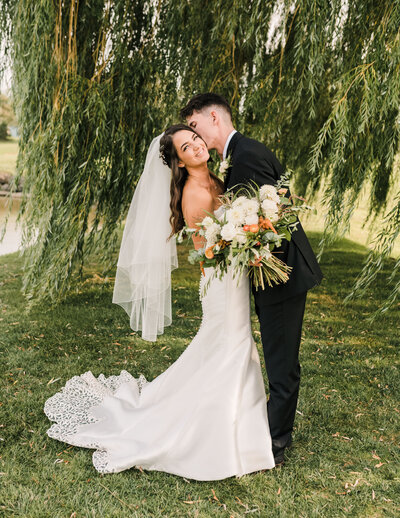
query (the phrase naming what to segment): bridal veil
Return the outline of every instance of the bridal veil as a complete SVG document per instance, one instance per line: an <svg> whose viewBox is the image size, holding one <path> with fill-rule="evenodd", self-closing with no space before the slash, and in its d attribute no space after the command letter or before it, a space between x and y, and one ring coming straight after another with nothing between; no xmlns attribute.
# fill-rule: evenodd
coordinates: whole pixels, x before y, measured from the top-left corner
<svg viewBox="0 0 400 518"><path fill-rule="evenodd" d="M170 216L170 192L171 170L162 161L159 150L162 135L158 135L152 142L147 153L144 170L135 190L126 221L117 266L116 277L112 302L123 307L129 316L131 329L142 332L142 338L149 341L155 341L158 335L164 333L164 327L170 325L172 321L171 296L171 273L178 265L175 237L169 238L171 233Z"/></svg>

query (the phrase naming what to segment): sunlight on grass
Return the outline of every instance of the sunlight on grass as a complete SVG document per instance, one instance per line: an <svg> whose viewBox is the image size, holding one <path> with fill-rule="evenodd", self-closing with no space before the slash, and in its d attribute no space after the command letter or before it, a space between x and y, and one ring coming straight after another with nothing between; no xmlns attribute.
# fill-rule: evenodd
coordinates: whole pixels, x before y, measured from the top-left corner
<svg viewBox="0 0 400 518"><path fill-rule="evenodd" d="M285 468L213 482L198 482L159 472L143 472L133 469L117 474L100 476L92 466L91 450L73 447L48 438L46 431L51 424L42 410L45 400L60 389L70 377L90 370L95 374L116 375L124 368L137 377L141 372L150 380L165 370L184 350L200 325L201 308L198 296L199 271L186 261L187 249L179 247L180 268L173 273L173 325L154 343L146 342L130 329L125 311L111 303L113 283L103 275L95 257L89 259L84 285L75 284L66 300L57 307L46 303L26 316L21 293L21 259L15 254L0 258L1 301L0 305L1 401L0 435L2 439L0 509L4 516L45 517L152 517L259 517L296 518L349 516L364 518L398 516L399 450L399 403L398 337L400 333L397 308L392 309L372 325L366 319L387 294L387 279L391 266L390 262L365 297L346 306L342 303L367 252L362 246L343 239L327 250L321 263L325 278L321 286L309 293L304 324L301 351L302 379L293 446L289 451ZM253 313L254 330L264 375L265 371L256 317ZM311 234L314 249L321 235Z"/></svg>
<svg viewBox="0 0 400 518"><path fill-rule="evenodd" d="M15 174L16 165L18 150L18 138L10 138L5 141L0 141L0 173L6 173Z"/></svg>

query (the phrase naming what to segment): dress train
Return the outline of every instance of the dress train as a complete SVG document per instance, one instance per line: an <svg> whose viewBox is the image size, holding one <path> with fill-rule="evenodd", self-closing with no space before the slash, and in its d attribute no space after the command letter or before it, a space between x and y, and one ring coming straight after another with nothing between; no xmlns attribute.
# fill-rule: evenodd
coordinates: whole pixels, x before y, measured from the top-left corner
<svg viewBox="0 0 400 518"><path fill-rule="evenodd" d="M106 377L101 373L97 378L89 371L69 379L63 389L45 402L44 411L50 420L56 421L47 432L50 437L72 445L95 449L93 456L94 467L101 473L119 472L134 467L150 470L162 471L197 480L217 480L275 467L267 416L265 389L258 352L251 334L250 307L250 295L247 277L242 277L239 284L229 270L222 280L211 280L206 296L202 298L203 317L199 331L180 357L165 371L150 382L141 375L137 379L124 369L119 375ZM209 277L211 270L206 270L206 276L201 279L200 290Z"/></svg>

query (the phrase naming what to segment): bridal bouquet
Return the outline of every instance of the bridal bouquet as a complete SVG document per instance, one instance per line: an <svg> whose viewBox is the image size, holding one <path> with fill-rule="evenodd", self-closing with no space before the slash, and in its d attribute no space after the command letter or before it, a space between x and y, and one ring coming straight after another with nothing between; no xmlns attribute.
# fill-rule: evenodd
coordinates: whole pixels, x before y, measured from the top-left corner
<svg viewBox="0 0 400 518"><path fill-rule="evenodd" d="M183 228L178 235L178 241L182 241L183 234L203 236L206 242L204 248L189 251L189 263L200 263L202 269L211 267L215 270L204 287L204 295L211 280L217 277L221 279L231 265L234 277L247 273L256 289L288 282L291 268L271 252L281 245L283 239L291 240L291 232L296 230L299 212L311 209L302 198L294 195L287 197L289 181L287 176L283 176L276 186L269 185L244 187L236 193L229 192L221 197L222 204L214 214L209 213L201 222L197 223L198 229Z"/></svg>

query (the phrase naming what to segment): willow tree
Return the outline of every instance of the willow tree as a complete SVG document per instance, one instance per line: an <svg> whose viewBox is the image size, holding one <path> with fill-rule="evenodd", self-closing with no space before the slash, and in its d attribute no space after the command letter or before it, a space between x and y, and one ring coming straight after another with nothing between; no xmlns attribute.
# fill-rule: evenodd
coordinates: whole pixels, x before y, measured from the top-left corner
<svg viewBox="0 0 400 518"><path fill-rule="evenodd" d="M83 265L84 257L90 249L102 248L105 265L110 262L117 238L116 227L130 200L140 170L144 151L154 132L161 130L164 120L163 108L165 81L161 81L165 67L157 48L152 20L155 15L153 6L146 1L122 1L111 3L103 0L79 1L20 1L3 2L2 13L8 15L2 27L11 28L9 50L12 62L13 82L13 96L21 134L17 169L19 175L24 175L26 190L21 209L25 224L24 242L29 245L26 253L23 289L28 299L37 302L46 297L59 300L68 288L75 266ZM96 206L92 231L87 233L90 208Z"/></svg>
<svg viewBox="0 0 400 518"><path fill-rule="evenodd" d="M110 266L117 241L117 226L123 220L151 138L177 117L178 109L194 92L214 90L226 96L233 106L236 127L268 143L285 165L295 170L298 188L313 194L324 184L324 199L329 208L325 240L346 230L363 186L371 184L370 217L381 217L381 231L355 286L362 294L382 266L382 259L390 254L399 232L400 214L400 193L392 192L396 174L395 157L399 147L400 66L400 2L387 1L321 0L287 1L204 0L198 3L187 0L108 1L46 0L35 3L24 0L0 0L2 21L1 36L13 69L13 95L22 135L17 172L26 176L26 196L20 210L25 223L27 249L24 278L25 295L36 302L47 296L54 300L63 296L76 266L82 265L88 250L102 250L105 269ZM391 280L393 289L385 309L398 298L400 261L396 262ZM95 221L88 233L88 218L91 207L95 207ZM390 197L391 211L383 213Z"/></svg>

